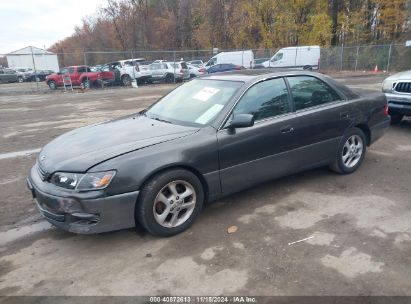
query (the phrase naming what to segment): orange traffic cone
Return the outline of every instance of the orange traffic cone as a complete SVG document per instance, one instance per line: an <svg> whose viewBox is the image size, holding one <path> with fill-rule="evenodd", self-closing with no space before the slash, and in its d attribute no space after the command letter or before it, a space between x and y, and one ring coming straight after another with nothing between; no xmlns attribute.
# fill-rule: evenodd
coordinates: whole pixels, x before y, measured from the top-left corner
<svg viewBox="0 0 411 304"><path fill-rule="evenodd" d="M379 70L378 71L378 66L376 65L374 70L374 74L377 74Z"/></svg>

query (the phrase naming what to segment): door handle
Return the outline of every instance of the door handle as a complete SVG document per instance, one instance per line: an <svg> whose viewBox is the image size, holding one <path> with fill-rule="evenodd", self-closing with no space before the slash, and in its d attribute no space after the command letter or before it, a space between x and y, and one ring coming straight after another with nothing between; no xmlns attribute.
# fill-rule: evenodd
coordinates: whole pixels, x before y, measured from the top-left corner
<svg viewBox="0 0 411 304"><path fill-rule="evenodd" d="M350 113L348 112L341 112L340 115L340 119L350 119L352 117Z"/></svg>
<svg viewBox="0 0 411 304"><path fill-rule="evenodd" d="M284 133L289 133L294 131L294 128L293 127L288 125L289 126L285 126L280 129L281 133L286 134Z"/></svg>

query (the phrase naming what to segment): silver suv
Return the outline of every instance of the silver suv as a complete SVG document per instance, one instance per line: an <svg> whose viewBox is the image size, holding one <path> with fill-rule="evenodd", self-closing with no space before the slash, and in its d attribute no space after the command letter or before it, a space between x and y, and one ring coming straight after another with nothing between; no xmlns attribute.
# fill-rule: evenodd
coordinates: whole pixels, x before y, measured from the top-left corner
<svg viewBox="0 0 411 304"><path fill-rule="evenodd" d="M391 123L394 124L400 123L404 116L411 116L411 70L407 71L404 71L393 75L385 79L382 85L382 90L385 94L387 99L389 111L391 118Z"/></svg>
<svg viewBox="0 0 411 304"><path fill-rule="evenodd" d="M179 82L186 80L190 78L190 73L187 64L183 61L178 62L155 62L150 65L150 70L152 73L152 81L164 81L168 83L173 83L174 81Z"/></svg>

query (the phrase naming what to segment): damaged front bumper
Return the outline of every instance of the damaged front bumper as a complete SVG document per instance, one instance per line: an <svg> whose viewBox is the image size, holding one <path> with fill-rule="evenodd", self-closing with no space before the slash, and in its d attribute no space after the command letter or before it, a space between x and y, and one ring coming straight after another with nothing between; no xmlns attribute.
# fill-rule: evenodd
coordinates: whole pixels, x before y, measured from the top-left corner
<svg viewBox="0 0 411 304"><path fill-rule="evenodd" d="M48 222L60 228L70 232L86 234L98 233L128 228L135 226L135 206L139 191L109 196L104 195L104 193L96 191L68 193L67 191L61 190L47 182L42 181L38 176L37 171L34 166L27 180L27 185L30 190L40 212ZM50 187L55 187L56 193L51 194Z"/></svg>

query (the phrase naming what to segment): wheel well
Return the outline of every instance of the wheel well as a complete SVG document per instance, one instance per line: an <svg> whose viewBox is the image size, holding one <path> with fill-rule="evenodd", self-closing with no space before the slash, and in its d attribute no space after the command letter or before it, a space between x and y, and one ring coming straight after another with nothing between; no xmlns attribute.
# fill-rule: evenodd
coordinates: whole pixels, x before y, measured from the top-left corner
<svg viewBox="0 0 411 304"><path fill-rule="evenodd" d="M189 166L183 165L175 165L177 166L172 166L163 168L159 170L152 172L141 184L140 189L154 176L161 173L165 171L176 169L183 169L188 171L194 174L200 181L203 187L204 191L204 198L205 202L207 202L209 194L209 188L207 183L205 179L201 173L195 169Z"/></svg>
<svg viewBox="0 0 411 304"><path fill-rule="evenodd" d="M367 146L369 146L371 141L371 132L369 128L366 124L360 124L355 126L356 127L362 130L364 133L366 137Z"/></svg>

